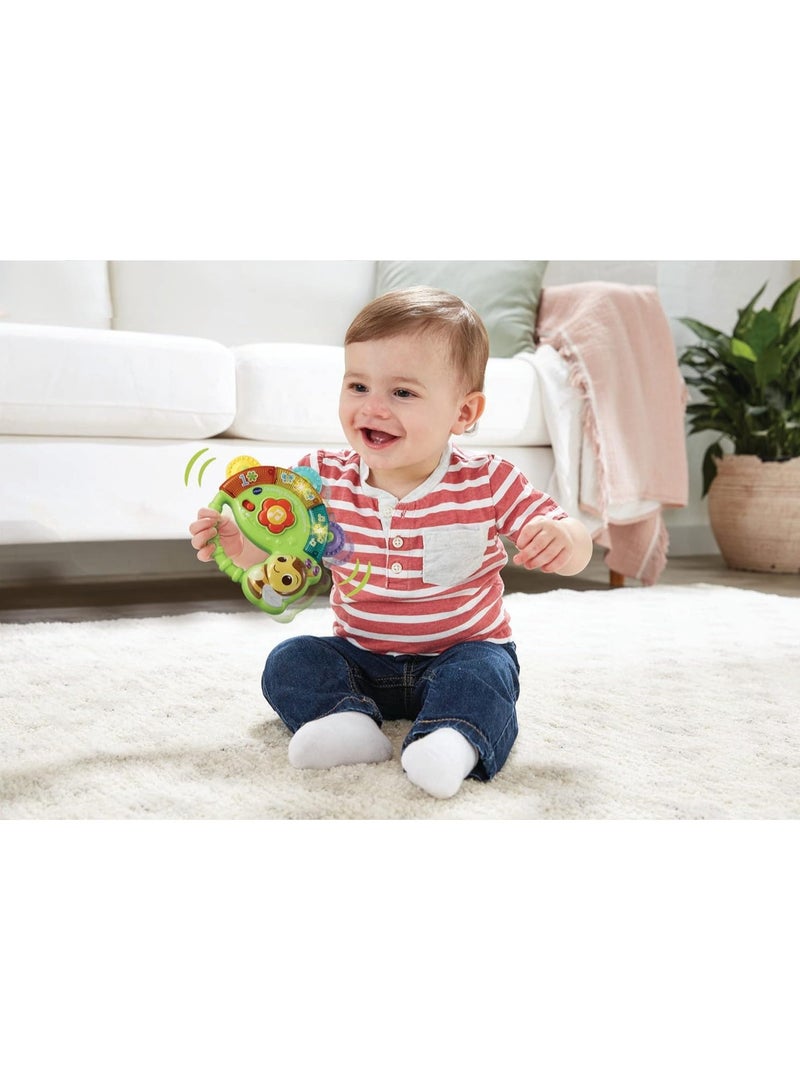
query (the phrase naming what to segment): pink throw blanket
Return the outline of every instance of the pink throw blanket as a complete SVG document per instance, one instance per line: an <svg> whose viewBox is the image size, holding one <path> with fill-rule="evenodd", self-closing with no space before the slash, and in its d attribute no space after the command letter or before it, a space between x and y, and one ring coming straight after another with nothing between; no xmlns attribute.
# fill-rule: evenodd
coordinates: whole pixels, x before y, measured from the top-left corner
<svg viewBox="0 0 800 1091"><path fill-rule="evenodd" d="M580 487L579 508L599 518L602 524L594 539L609 550L605 558L608 568L647 584L655 584L667 563L668 537L661 509L684 506L688 503L688 474L684 419L687 396L668 322L654 287L590 282L543 289L537 319L537 341L552 345L570 366L570 382L583 394L583 432L595 459L595 481Z"/></svg>

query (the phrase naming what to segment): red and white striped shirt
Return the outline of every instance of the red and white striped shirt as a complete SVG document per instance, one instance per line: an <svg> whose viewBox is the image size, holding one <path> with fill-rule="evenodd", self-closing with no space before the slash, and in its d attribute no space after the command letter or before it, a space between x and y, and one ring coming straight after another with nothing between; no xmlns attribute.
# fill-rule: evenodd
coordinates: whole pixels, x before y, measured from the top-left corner
<svg viewBox="0 0 800 1091"><path fill-rule="evenodd" d="M558 519L568 516L549 496L536 490L513 464L490 454L467 453L448 446L435 472L420 486L401 500L366 483L367 470L356 451L316 451L300 461L319 472L329 516L344 531L345 548L325 562L333 579L330 601L335 616L333 633L371 652L394 654L438 654L454 644L469 641L506 642L512 638L509 618L502 601L503 585L500 573L508 558L500 534L514 541L524 525L537 515Z"/></svg>

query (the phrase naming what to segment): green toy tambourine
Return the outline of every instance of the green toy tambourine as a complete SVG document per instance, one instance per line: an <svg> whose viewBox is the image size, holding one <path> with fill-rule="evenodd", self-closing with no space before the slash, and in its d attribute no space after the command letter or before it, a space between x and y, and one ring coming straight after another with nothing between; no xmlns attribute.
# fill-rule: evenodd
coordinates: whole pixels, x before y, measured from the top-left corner
<svg viewBox="0 0 800 1091"><path fill-rule="evenodd" d="M268 555L266 560L245 569L236 565L225 553L217 536L213 558L221 571L240 586L247 600L271 614L279 614L306 594L322 577L322 557L331 538L331 526L325 505L320 495L321 481L318 474L309 468L286 469L278 466L249 465L222 482L220 490L208 506L221 514L224 506L229 506L239 530L248 540Z"/></svg>

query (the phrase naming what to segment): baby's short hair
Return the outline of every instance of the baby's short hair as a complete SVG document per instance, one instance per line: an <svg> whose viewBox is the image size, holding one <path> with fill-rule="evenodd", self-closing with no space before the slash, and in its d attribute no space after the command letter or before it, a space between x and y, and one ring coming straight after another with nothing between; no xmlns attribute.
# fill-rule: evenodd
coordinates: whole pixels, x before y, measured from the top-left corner
<svg viewBox="0 0 800 1091"><path fill-rule="evenodd" d="M482 391L486 366L489 355L489 338L483 322L475 310L458 296L429 286L416 286L385 293L366 305L352 321L345 336L345 344L384 339L403 334L426 331L440 335L448 345L451 363L463 377L468 391Z"/></svg>

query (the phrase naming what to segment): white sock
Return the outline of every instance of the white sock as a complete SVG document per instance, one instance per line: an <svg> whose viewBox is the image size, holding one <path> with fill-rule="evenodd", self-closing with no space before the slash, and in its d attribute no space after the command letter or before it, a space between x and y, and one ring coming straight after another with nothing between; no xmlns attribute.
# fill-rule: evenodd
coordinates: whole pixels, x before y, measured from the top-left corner
<svg viewBox="0 0 800 1091"><path fill-rule="evenodd" d="M393 749L390 741L371 717L356 711L345 711L309 721L300 727L290 740L288 754L290 764L297 768L325 769L340 765L383 762L392 757Z"/></svg>
<svg viewBox="0 0 800 1091"><path fill-rule="evenodd" d="M477 763L479 756L472 744L461 734L453 728L443 727L411 743L402 753L401 763L411 782L431 795L441 799L449 798L456 794L466 776L470 773Z"/></svg>

